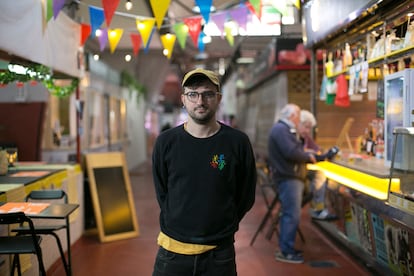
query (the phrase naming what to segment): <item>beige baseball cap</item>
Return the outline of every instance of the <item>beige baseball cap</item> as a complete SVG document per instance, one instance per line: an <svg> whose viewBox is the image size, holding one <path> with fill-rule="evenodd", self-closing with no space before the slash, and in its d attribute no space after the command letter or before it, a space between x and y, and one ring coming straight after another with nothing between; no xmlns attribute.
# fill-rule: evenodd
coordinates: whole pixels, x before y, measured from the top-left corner
<svg viewBox="0 0 414 276"><path fill-rule="evenodd" d="M182 82L182 87L184 87L189 79L197 75L202 75L208 78L211 82L219 87L220 90L220 83L218 75L214 72L209 70L206 70L201 68L197 68L185 74L185 75Z"/></svg>

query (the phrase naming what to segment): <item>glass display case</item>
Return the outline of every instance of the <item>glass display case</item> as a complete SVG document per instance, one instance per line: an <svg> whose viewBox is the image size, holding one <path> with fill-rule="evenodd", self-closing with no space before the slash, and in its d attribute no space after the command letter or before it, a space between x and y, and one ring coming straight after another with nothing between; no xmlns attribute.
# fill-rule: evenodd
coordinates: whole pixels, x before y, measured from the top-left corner
<svg viewBox="0 0 414 276"><path fill-rule="evenodd" d="M391 166L393 139L394 138L393 131L395 127L409 127L413 126L414 118L414 69L406 69L389 75L384 78L385 107L384 114L385 131L384 135L385 141L385 161L387 166ZM414 160L409 158L410 155L414 157L414 145L411 145L410 141L403 136L399 136L395 154L394 167L396 169L414 171Z"/></svg>

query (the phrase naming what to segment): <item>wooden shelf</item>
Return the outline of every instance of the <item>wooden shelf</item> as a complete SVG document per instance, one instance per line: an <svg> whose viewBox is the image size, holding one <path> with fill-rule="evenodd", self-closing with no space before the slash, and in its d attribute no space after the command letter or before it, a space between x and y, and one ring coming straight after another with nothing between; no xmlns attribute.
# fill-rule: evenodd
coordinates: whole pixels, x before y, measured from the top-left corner
<svg viewBox="0 0 414 276"><path fill-rule="evenodd" d="M384 55L371 59L368 60L368 63L370 67L371 67L376 64L382 63L387 60L390 59L392 63L393 60L394 61L404 56L408 56L410 54L414 54L414 45L411 45L411 46L398 50L392 52L388 54ZM343 74L348 74L349 70L349 68L348 68L329 76L326 77L331 78L335 78L340 75ZM389 62L390 62L390 61L386 61Z"/></svg>

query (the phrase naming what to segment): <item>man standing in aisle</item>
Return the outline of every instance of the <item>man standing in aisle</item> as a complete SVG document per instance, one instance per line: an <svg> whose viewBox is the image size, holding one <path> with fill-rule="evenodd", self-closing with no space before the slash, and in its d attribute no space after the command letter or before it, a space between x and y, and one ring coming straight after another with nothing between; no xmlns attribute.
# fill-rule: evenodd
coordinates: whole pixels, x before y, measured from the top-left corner
<svg viewBox="0 0 414 276"><path fill-rule="evenodd" d="M306 163L315 163L317 160L314 154L309 152L305 152L303 143L297 131L300 121L300 107L294 104L288 104L282 108L279 119L273 126L270 132L269 139L269 162L277 188L281 205L279 245L280 251L276 253L276 259L280 261L292 263L304 263L303 253L294 247L296 235L300 220L302 199L304 188L304 183L306 176Z"/></svg>
<svg viewBox="0 0 414 276"><path fill-rule="evenodd" d="M155 262L153 276L211 275L220 276L230 276L237 275L235 259L234 236L244 215L253 205L255 197L256 174L254 154L248 137L242 132L220 123L216 119L216 113L221 100L220 85L218 75L212 71L201 69L196 69L185 74L182 82L183 92L181 96L183 106L188 112L188 121L181 125L161 133L155 144L153 155L153 176L158 202L160 206L160 225L161 231L158 237L159 250Z"/></svg>

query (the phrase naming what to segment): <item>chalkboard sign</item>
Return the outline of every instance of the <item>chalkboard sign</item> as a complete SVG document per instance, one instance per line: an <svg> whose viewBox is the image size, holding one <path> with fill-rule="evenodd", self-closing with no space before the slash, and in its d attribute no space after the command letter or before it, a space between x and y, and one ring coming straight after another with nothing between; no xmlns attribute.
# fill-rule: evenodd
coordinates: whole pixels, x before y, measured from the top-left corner
<svg viewBox="0 0 414 276"><path fill-rule="evenodd" d="M86 155L86 163L89 180L89 184L96 222L99 234L100 241L105 242L134 237L139 235L138 225L129 177L124 154L121 152L112 152L108 153L91 153Z"/></svg>

